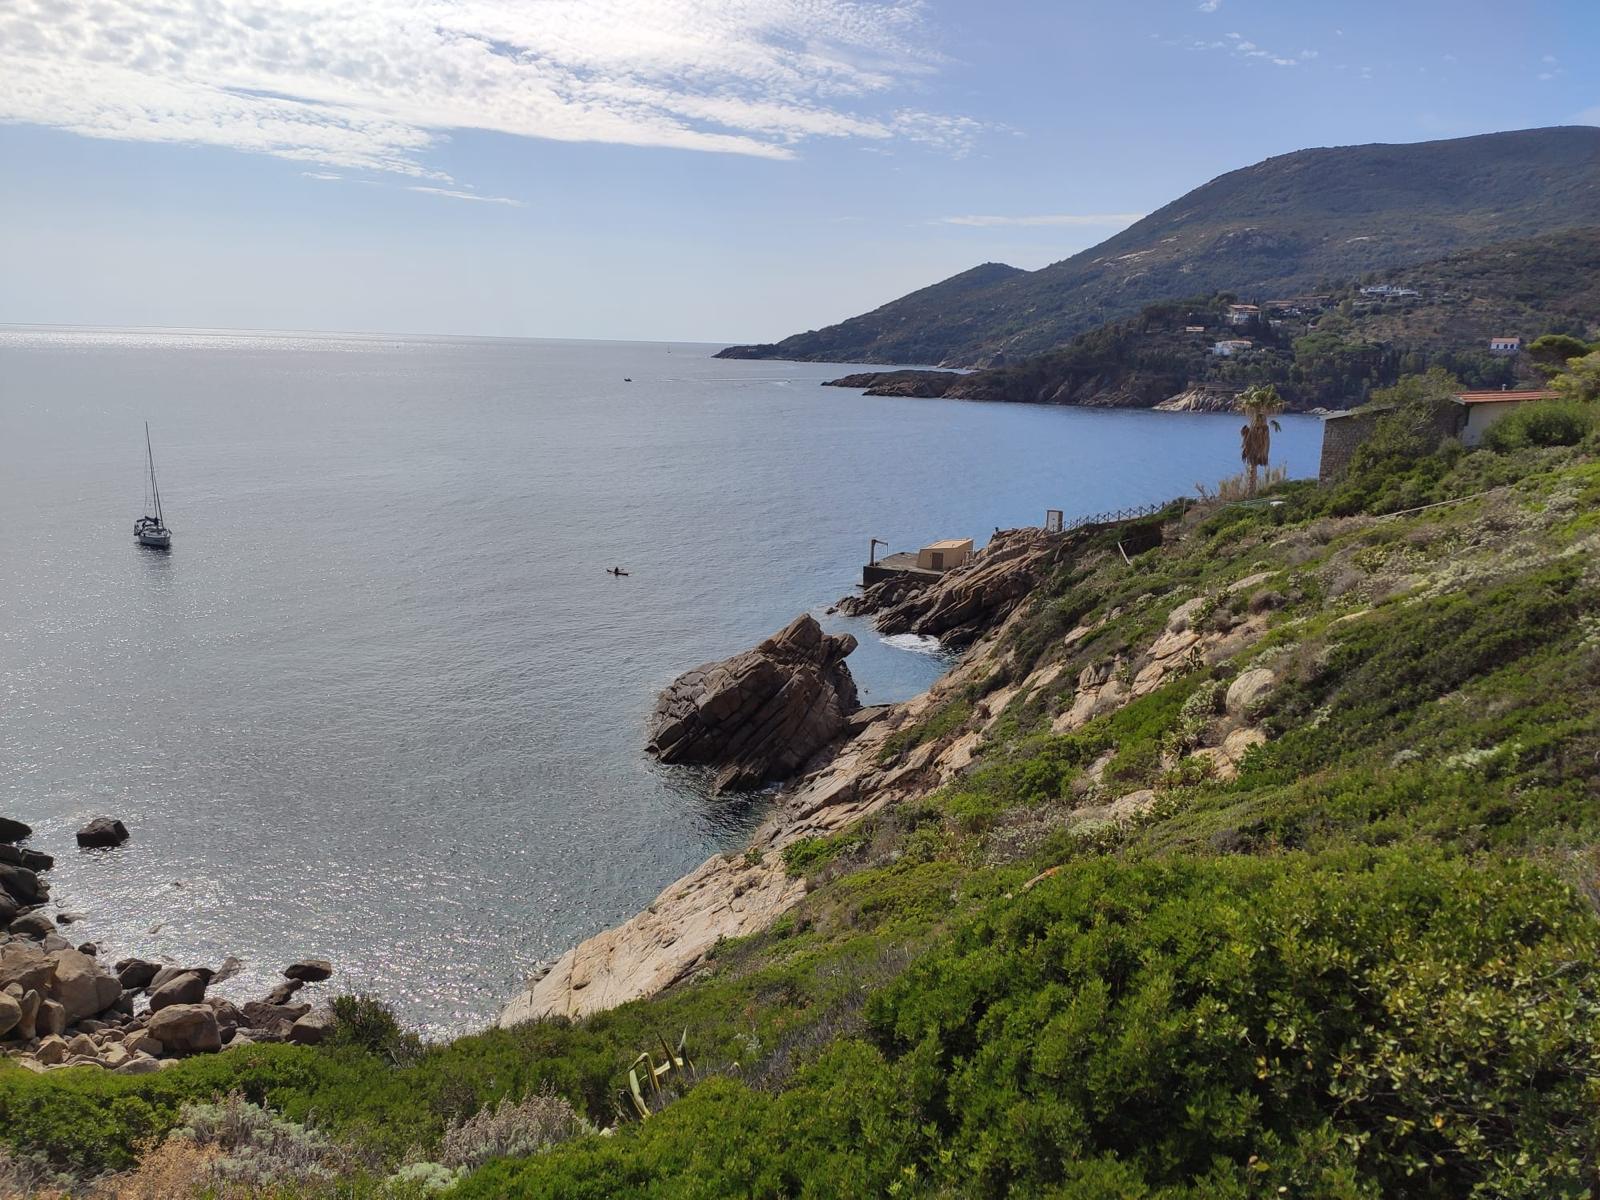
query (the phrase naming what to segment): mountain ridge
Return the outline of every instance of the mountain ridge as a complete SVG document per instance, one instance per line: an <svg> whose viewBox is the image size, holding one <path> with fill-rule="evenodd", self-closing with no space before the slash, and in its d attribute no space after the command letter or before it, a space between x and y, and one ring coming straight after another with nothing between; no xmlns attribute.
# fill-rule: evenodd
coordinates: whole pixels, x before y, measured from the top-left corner
<svg viewBox="0 0 1600 1200"><path fill-rule="evenodd" d="M1148 302L1221 291L1307 290L1320 284L1443 257L1454 251L1600 223L1600 127L1561 126L1417 143L1381 143L1294 151L1225 173L1172 201L1098 245L1033 272L987 263L842 322L774 342L726 348L720 357L974 366L1040 353L1104 321L1130 315Z"/></svg>
<svg viewBox="0 0 1600 1200"><path fill-rule="evenodd" d="M1303 312L1300 304L1237 328L1228 323L1229 293L1146 304L1137 314L1085 330L1054 351L967 373L905 368L848 375L829 384L883 395L1065 405L1133 407L1230 407L1233 394L1254 383L1276 385L1292 409L1341 408L1363 403L1374 388L1390 386L1402 375L1441 366L1470 388L1536 385L1540 380L1518 356L1493 355L1486 346L1493 336L1521 336L1526 343L1545 333L1568 333L1588 340L1600 332L1600 227L1586 227L1462 252L1366 277L1400 290L1400 295L1363 295L1359 281L1345 280ZM1216 341L1237 337L1252 339L1251 348L1225 358L1211 352Z"/></svg>

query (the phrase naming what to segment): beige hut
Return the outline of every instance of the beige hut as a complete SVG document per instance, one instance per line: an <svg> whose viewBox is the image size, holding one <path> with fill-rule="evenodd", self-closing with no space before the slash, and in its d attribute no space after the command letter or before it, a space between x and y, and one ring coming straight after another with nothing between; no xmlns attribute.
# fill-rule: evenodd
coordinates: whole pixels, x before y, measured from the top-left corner
<svg viewBox="0 0 1600 1200"><path fill-rule="evenodd" d="M917 569L935 571L946 571L965 565L973 555L973 539L967 538L941 540L924 547L918 552Z"/></svg>

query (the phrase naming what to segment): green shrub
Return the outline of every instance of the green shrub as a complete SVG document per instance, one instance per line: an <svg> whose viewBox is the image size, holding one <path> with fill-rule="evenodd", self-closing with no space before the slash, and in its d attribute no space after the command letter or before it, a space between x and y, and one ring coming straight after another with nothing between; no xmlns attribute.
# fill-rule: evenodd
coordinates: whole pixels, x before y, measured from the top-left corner
<svg viewBox="0 0 1600 1200"><path fill-rule="evenodd" d="M1572 400L1551 400L1519 405L1488 428L1481 441L1484 446L1497 452L1502 453L1533 447L1569 446L1579 444L1595 425L1595 410L1593 404Z"/></svg>
<svg viewBox="0 0 1600 1200"><path fill-rule="evenodd" d="M333 1000L332 1007L336 1019L329 1041L332 1046L354 1047L384 1058L397 1065L416 1061L421 1055L421 1042L417 1036L404 1030L390 1008L378 999L365 995L340 995Z"/></svg>
<svg viewBox="0 0 1600 1200"><path fill-rule="evenodd" d="M961 1173L962 1195L1040 1194L1116 1162L1134 1193L1186 1194L1501 1197L1588 1196L1600 1140L1593 1080L1600 1065L1600 968L1594 948L1595 920L1565 888L1527 865L1393 853L1375 857L1185 860L1130 866L1104 861L1078 864L1010 902L993 905L868 1006L871 1026Z"/></svg>
<svg viewBox="0 0 1600 1200"><path fill-rule="evenodd" d="M793 877L813 874L842 855L857 849L866 842L867 832L860 824L835 834L823 837L812 836L799 839L784 848L782 855L786 871Z"/></svg>

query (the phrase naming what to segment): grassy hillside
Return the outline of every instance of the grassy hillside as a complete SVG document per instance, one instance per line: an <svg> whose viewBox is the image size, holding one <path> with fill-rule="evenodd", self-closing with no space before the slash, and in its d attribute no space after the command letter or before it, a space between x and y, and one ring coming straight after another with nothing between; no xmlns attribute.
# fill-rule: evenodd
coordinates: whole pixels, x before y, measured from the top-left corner
<svg viewBox="0 0 1600 1200"><path fill-rule="evenodd" d="M1407 145L1372 145L1299 151L1229 173L1189 193L1096 247L1034 272L1000 274L978 285L971 272L881 307L869 315L763 346L731 348L729 356L975 366L1002 354L1008 359L1047 351L1086 329L1160 299L1215 292L1308 291L1365 273L1432 260L1458 250L1600 223L1600 129L1565 126Z"/></svg>
<svg viewBox="0 0 1600 1200"><path fill-rule="evenodd" d="M1591 227L1459 253L1434 262L1376 273L1325 290L1325 308L1236 329L1226 321L1228 294L1148 305L1138 315L1080 334L1056 351L970 374L887 372L881 377L851 376L840 385L868 387L876 394L917 395L1021 403L1153 406L1195 384L1231 389L1272 382L1294 408L1344 408L1364 403L1374 389L1391 386L1402 375L1441 365L1474 389L1540 382L1526 363L1488 354L1489 337L1520 334L1527 342L1552 331L1592 337L1600 325L1600 229ZM1231 358L1218 358L1210 352L1217 339L1249 337L1254 347ZM1361 286L1387 282L1419 292L1415 297L1378 298L1362 295Z"/></svg>
<svg viewBox="0 0 1600 1200"><path fill-rule="evenodd" d="M1287 484L1267 503L1205 504L1164 522L1162 545L1127 561L1115 546L1126 530L1087 535L1014 620L974 684L889 752L910 755L981 730L977 761L951 784L828 839L796 843L784 863L810 882L806 901L767 932L721 948L710 967L666 994L576 1023L546 1021L419 1048L372 1011L348 1007L336 1047L251 1046L126 1079L90 1069L34 1075L0 1064L0 1137L12 1181L120 1170L121 1195L195 1195L196 1180L246 1179L279 1196L422 1195L428 1179L454 1197L1438 1197L1586 1197L1600 1184L1600 640L1599 636L1600 445L1419 455L1400 413L1335 488ZM691 1064L669 1072L648 1121L626 1116L627 1065L683 1033ZM185 1105L232 1090L278 1113L222 1123ZM561 1122L486 1118L498 1100L532 1097L524 1111L563 1110Z"/></svg>

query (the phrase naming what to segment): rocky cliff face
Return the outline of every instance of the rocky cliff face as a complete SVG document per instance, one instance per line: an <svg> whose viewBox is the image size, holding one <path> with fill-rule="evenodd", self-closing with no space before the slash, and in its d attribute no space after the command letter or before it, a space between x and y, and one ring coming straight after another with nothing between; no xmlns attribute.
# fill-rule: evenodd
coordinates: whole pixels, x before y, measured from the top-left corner
<svg viewBox="0 0 1600 1200"><path fill-rule="evenodd" d="M853 615L873 615L875 626L888 635L908 633L937 637L948 646L965 647L1006 618L1076 541L1073 534L1047 534L1036 528L999 531L969 564L932 581L910 576L889 579L839 603L836 610Z"/></svg>
<svg viewBox="0 0 1600 1200"><path fill-rule="evenodd" d="M1101 622L1080 624L1038 653L1018 650L1013 636L1033 611L1026 602L1042 572L1089 546L1081 534L1045 536L1035 529L998 534L978 561L892 604L880 614L947 631L974 631L976 636L952 671L921 695L907 702L857 713L832 756L779 795L771 815L752 838L748 853L718 854L667 888L634 917L585 941L535 976L502 1013L501 1026L550 1017L580 1018L659 991L696 975L720 940L756 934L806 898L807 879L786 869L782 851L805 838L827 837L893 805L926 797L980 760L1008 707L1037 693L1062 691L1074 649L1092 638ZM1240 653L1264 635L1266 620L1256 615L1224 631L1190 627L1202 601L1192 599L1177 607L1152 642L1134 654L1094 663L1065 688L1053 729L1065 733L1154 690L1175 674ZM1225 779L1249 747L1265 739L1246 716L1251 697L1273 683L1270 671L1243 675L1191 755ZM1084 826L1131 821L1150 809L1157 797L1150 789L1112 790L1085 800L1070 822ZM1266 572L1239 581L1230 591L1258 589L1269 579ZM963 721L947 724L940 716L971 705ZM1129 522L1127 538L1145 536L1139 523Z"/></svg>
<svg viewBox="0 0 1600 1200"><path fill-rule="evenodd" d="M499 1023L504 1027L547 1017L579 1018L657 992L688 977L704 965L718 941L757 933L806 897L806 880L787 871L781 851L801 838L832 835L892 803L918 796L946 781L971 762L976 734L945 744L927 744L902 757L888 751L894 733L922 720L988 669L996 633L972 649L966 659L928 692L900 705L860 710L846 723L837 753L781 794L771 815L752 838L749 852L715 855L661 892L650 905L624 923L593 936L532 975L525 990L506 1006Z"/></svg>
<svg viewBox="0 0 1600 1200"><path fill-rule="evenodd" d="M650 722L648 751L665 763L720 765L714 788L719 791L749 790L792 775L843 731L847 718L859 708L856 686L844 659L858 644L850 635L827 635L813 617L806 613L753 649L723 661L703 665L680 676L662 693Z"/></svg>

